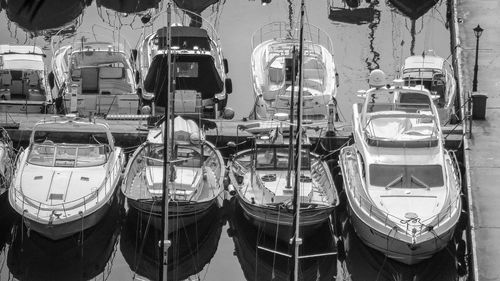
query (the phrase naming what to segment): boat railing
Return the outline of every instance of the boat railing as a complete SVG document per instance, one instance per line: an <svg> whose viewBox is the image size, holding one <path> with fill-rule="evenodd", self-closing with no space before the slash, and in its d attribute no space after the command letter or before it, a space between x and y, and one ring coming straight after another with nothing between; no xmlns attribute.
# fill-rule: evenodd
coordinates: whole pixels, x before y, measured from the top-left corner
<svg viewBox="0 0 500 281"><path fill-rule="evenodd" d="M26 207L28 206L34 209L36 213L31 214L38 218L39 218L42 211L62 212L66 218L68 216L66 211L73 210L76 208L83 207L82 213L80 215L93 208L103 201L107 201L108 197L106 196L113 188L115 176L121 172L121 167L119 164L120 161L115 161L113 167L108 170L102 184L92 192L84 196L74 200L56 204L47 204L26 196L19 188L11 188L10 192L13 192L13 198L17 206L20 206L18 201L22 203L22 207L24 212L28 210Z"/></svg>
<svg viewBox="0 0 500 281"><path fill-rule="evenodd" d="M444 223L457 212L460 212L459 205L461 198L459 193L449 200L447 205L437 214L422 220L419 218L403 218L392 215L389 213L382 210L377 206L373 202L366 193L366 183L358 177L355 178L348 176L343 178L346 179L347 188L357 202L359 206L368 216L377 220L384 226L401 232L408 236L412 236L418 234L422 234L427 231L431 231L436 227ZM352 175L360 175L360 171L362 168L359 159L357 160L358 165L349 165L353 170ZM354 155L355 152L349 147L343 149L341 154L350 154L342 157L360 157ZM414 225L420 225L419 233L413 233L413 227ZM344 167L344 171L348 171L346 165L342 160L342 164ZM352 150L348 153L344 149Z"/></svg>
<svg viewBox="0 0 500 281"><path fill-rule="evenodd" d="M108 51L111 45L111 51L116 52L121 52L127 55L131 53L132 48L128 41L123 37L119 31L115 30L95 24L91 28L91 32L85 32L81 31L71 36L71 41L68 40L69 38L58 33L51 37L51 50L53 55L56 55L61 47L69 45L75 50L81 50L85 51L85 45L92 44L105 44L105 49L101 49L104 51Z"/></svg>
<svg viewBox="0 0 500 281"><path fill-rule="evenodd" d="M268 40L275 39L289 39L298 41L299 35L299 29L291 29L289 23L283 22L271 22L261 27L261 28L254 32L251 38L251 45L254 50L256 46ZM324 47L333 55L333 44L331 39L329 35L318 27L314 25L305 23L303 29L306 46L309 42L320 45Z"/></svg>

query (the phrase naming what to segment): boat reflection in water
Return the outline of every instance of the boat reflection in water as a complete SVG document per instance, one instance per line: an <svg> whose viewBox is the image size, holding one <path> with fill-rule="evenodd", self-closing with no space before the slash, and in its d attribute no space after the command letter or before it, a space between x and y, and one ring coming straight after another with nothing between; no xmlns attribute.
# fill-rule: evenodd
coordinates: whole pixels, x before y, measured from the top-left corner
<svg viewBox="0 0 500 281"><path fill-rule="evenodd" d="M328 0L328 5L329 11L328 18L334 22L338 22L350 24L355 24L359 25L373 22L375 19L380 17L380 11L374 7L378 4L378 1L365 1L369 4L361 4L359 0L350 1ZM358 5L352 5L352 3L356 4Z"/></svg>
<svg viewBox="0 0 500 281"><path fill-rule="evenodd" d="M440 1L438 0L388 0L390 4L391 4L398 10L403 14L411 19L415 20L421 17L435 5Z"/></svg>
<svg viewBox="0 0 500 281"><path fill-rule="evenodd" d="M24 30L35 33L39 31L59 28L75 20L78 16L82 14L85 7L90 5L93 0L45 0L41 1L23 0L7 1L1 0L3 6L5 7L8 19L18 25Z"/></svg>
<svg viewBox="0 0 500 281"><path fill-rule="evenodd" d="M168 280L198 280L193 275L203 274L201 272L214 256L218 245L222 230L222 226L219 208L214 205L209 211L204 219L198 221L186 227L181 227L177 231L170 233L169 238L171 245L168 251ZM150 219L149 215L139 212L132 207L128 211L125 224L121 234L120 249L127 263L132 271L135 272L133 280L143 280L143 277L152 280L159 280L162 255L158 242L163 239L161 229L156 228Z"/></svg>
<svg viewBox="0 0 500 281"><path fill-rule="evenodd" d="M436 254L431 258L415 265L410 266L385 257L382 253L367 246L359 239L347 218L347 216L344 212L338 216L342 224L342 237L343 243L339 243L339 252L338 256L339 264L339 276L345 276L336 280L367 281L376 280L380 281L391 280L389 281L409 280L413 281L422 280L430 281L434 280L445 281L468 280L463 276L466 272L459 273L461 269L458 266L463 258L464 253L457 253L455 243L450 242L446 248ZM345 278L349 275L349 279Z"/></svg>
<svg viewBox="0 0 500 281"><path fill-rule="evenodd" d="M233 198L231 204L231 217L229 221L230 228L228 230L228 234L232 237L235 244L235 254L239 261L247 280L290 280L289 274L294 274L291 270L293 263L292 259L282 255L274 254L269 251L257 248L258 246L278 251L287 254L291 254L293 250L292 246L279 241L275 245L275 237L271 237L266 235L246 219L240 206ZM337 274L336 255L329 255L325 256L312 258L302 258L299 262L299 280L335 280ZM304 256L324 253L329 252L335 252L335 246L333 235L328 224L324 223L312 236L306 238L302 244L300 256Z"/></svg>
<svg viewBox="0 0 500 281"><path fill-rule="evenodd" d="M158 8L159 4L162 0L95 0L98 8L102 6L109 9L122 13L136 13L145 11L152 8Z"/></svg>
<svg viewBox="0 0 500 281"><path fill-rule="evenodd" d="M21 222L14 225L12 243L7 256L7 265L13 277L17 280L87 280L95 278L105 280L109 277L111 267L116 251L117 238L119 234L119 227L120 215L123 211L122 205L115 199L109 211L103 220L95 226L63 240L54 241L46 238L33 231L27 231ZM22 218L18 217L17 221L20 222Z"/></svg>

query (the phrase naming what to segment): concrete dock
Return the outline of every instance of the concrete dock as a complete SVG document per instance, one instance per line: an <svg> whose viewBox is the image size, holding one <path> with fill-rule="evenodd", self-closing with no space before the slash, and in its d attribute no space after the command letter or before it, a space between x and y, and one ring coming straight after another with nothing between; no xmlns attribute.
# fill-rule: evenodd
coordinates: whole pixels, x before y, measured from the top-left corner
<svg viewBox="0 0 500 281"><path fill-rule="evenodd" d="M475 248L473 255L475 261L473 265L473 280L500 280L500 269L499 265L500 257L500 188L498 184L500 180L500 159L498 151L500 151L500 91L498 87L500 83L500 27L498 23L498 15L500 11L500 2L496 0L459 0L458 5L458 22L461 58L462 89L465 93L472 90L473 73L475 61L476 38L473 30L479 23L484 30L479 42L478 77L478 92L487 93L488 97L487 101L486 120L473 120L472 125L472 131L471 138L465 141L465 159L468 176L468 186L469 192L472 197L470 204L472 217L471 228L472 243Z"/></svg>

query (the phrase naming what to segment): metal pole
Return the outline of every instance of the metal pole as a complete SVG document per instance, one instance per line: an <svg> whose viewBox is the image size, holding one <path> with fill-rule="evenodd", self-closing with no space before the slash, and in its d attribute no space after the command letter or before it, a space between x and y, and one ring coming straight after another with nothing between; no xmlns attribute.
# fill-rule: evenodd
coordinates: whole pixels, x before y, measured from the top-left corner
<svg viewBox="0 0 500 281"><path fill-rule="evenodd" d="M476 43L475 63L474 68L474 74L472 90L474 92L478 91L477 90L477 84L478 64L478 58L479 40L479 36L476 35L477 40Z"/></svg>
<svg viewBox="0 0 500 281"><path fill-rule="evenodd" d="M171 83L170 79L171 75L171 4L170 0L167 4L167 57L168 76L167 79L167 95L164 132L163 137L163 179L162 183L163 187L162 198L163 206L163 225L162 229L163 233L163 238L160 242L163 255L163 265L160 269L161 280L167 281L168 277L168 249L171 243L168 237L168 206L169 202L168 185L170 168L169 141L172 142L172 140L169 136L169 130L173 131L170 127L170 121L173 127L173 118L171 118L172 113L169 104L171 100Z"/></svg>
<svg viewBox="0 0 500 281"><path fill-rule="evenodd" d="M290 279L296 281L298 281L298 272L299 250L302 240L299 236L300 216L300 180L301 160L302 134L303 136L302 127L302 107L303 99L302 95L303 75L303 31L305 7L304 0L301 1L300 18L300 33L299 38L300 42L299 47L299 81L297 115L297 126L296 159L295 172L294 195L293 199L294 207L294 220L293 224L294 228L293 247L294 246L293 275Z"/></svg>

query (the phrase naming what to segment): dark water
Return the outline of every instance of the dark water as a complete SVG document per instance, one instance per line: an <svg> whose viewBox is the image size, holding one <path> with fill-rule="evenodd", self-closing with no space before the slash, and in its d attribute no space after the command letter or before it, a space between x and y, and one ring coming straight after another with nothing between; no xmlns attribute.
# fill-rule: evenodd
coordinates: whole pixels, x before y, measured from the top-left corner
<svg viewBox="0 0 500 281"><path fill-rule="evenodd" d="M158 253L156 245L160 232L147 225L147 220L117 205L103 222L92 230L60 242L49 241L34 233L28 234L20 223L21 219L10 210L4 194L0 216L0 280L140 280L155 279L158 273ZM308 0L307 5L306 21L320 27L330 35L334 44L335 60L340 77L340 85L338 99L342 116L349 121L353 102L357 102L356 90L366 88L369 71L379 67L391 77L395 76L404 58L412 53L419 54L424 50L432 49L440 56L447 57L451 54L448 31L446 27L446 1L440 1L423 16L413 21L397 11L386 1L361 2L360 10L352 11L337 9L330 15L326 0ZM210 216L197 226L179 230L172 239L176 245L171 248L170 280L184 279L191 275L190 280L287 280L290 269L288 259L257 250L255 244L273 246L273 241L251 226L233 204L225 203L223 210L213 210ZM416 266L406 266L385 258L382 254L365 247L356 237L343 213L339 211L336 216L337 236L333 237L331 226L324 226L321 231L303 245L304 254L323 252L339 246L339 256L303 260L300 269L304 280L466 280L462 267L463 261L453 244L431 259ZM288 6L290 1L276 0L264 7L259 1L233 0L223 2L209 8L202 15L215 21L220 33L223 52L228 60L234 91L229 98L229 105L235 109L238 118L244 117L250 112L253 101L250 67L250 39L253 32L266 23L273 21L288 21L292 10L292 18L297 18L298 4ZM132 15L118 17L116 13L92 3L78 19L74 29L88 32L95 23L115 29L134 46L137 44L142 30L139 17ZM50 48L43 36L32 37L7 18L4 10L0 14L0 43L36 44L45 47L50 59ZM334 0L335 6L344 8L340 0ZM281 250L288 251L287 245L279 245ZM456 236L464 236L460 228Z"/></svg>

